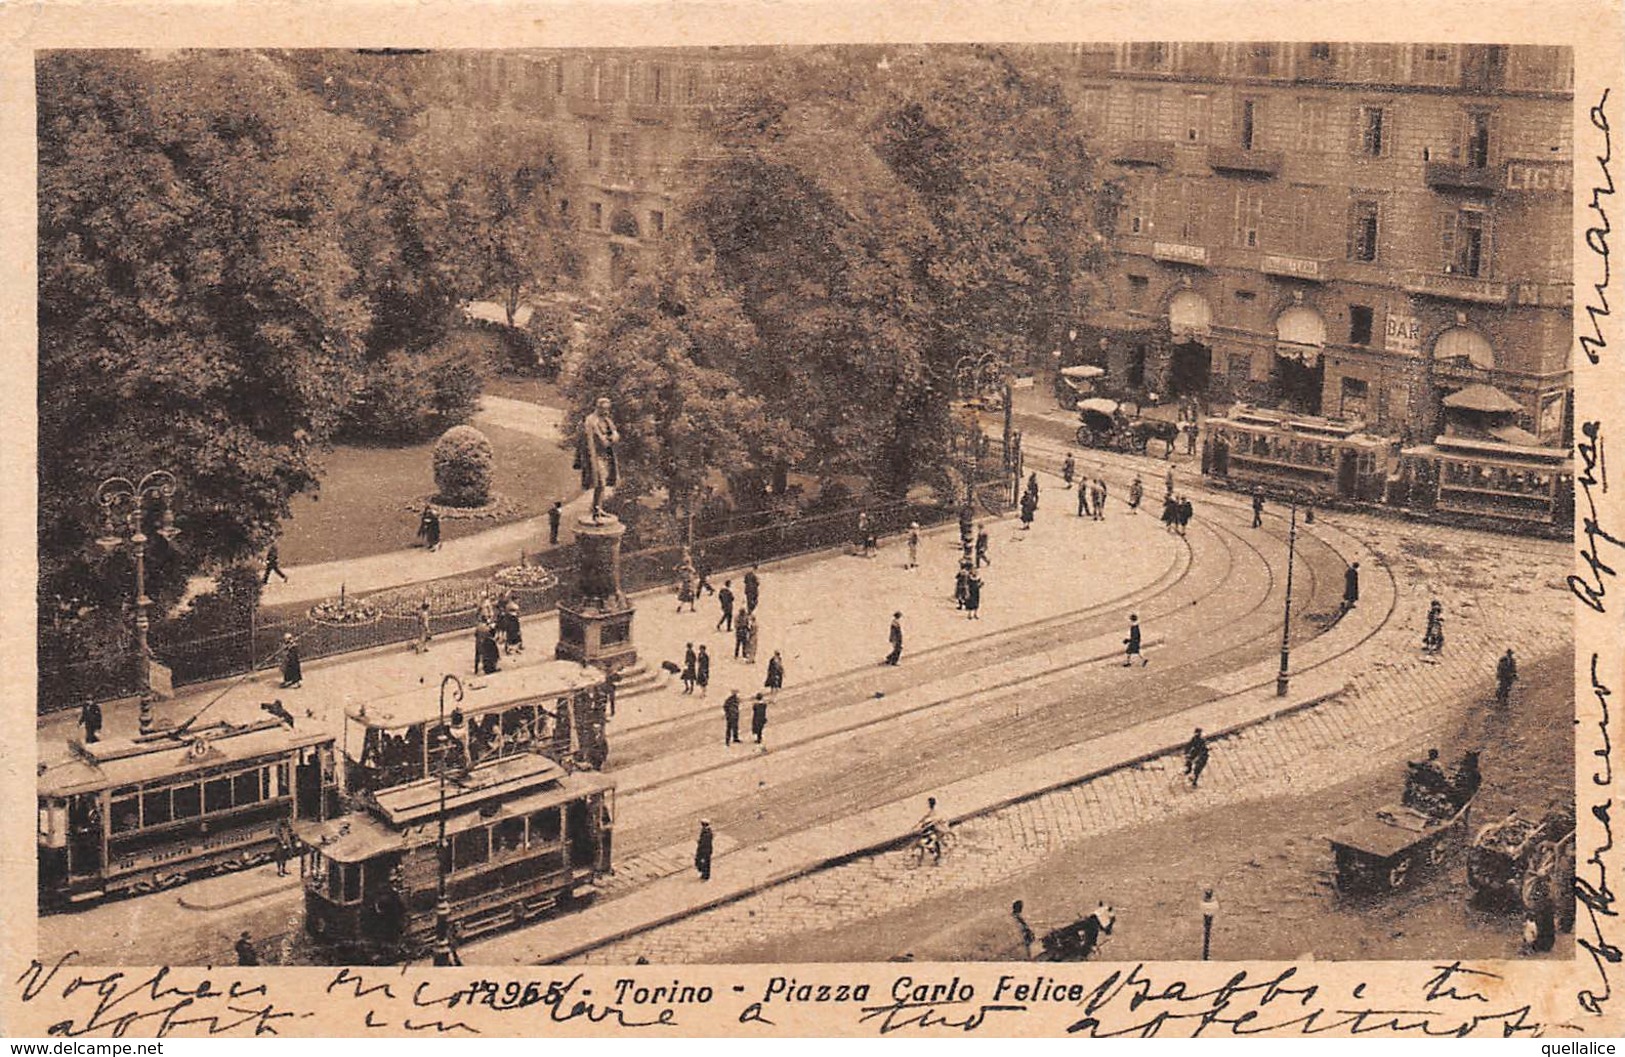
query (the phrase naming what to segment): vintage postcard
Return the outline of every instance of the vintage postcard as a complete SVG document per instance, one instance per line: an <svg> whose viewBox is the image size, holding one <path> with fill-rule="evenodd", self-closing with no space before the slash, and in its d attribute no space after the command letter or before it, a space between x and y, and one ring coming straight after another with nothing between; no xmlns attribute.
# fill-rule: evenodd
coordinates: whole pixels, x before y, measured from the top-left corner
<svg viewBox="0 0 1625 1057"><path fill-rule="evenodd" d="M1 786L7 914L0 946L0 1030L12 1037L580 1036L1591 1037L1621 1034L1614 690L1625 683L1625 485L1608 477L1625 444L1613 124L1625 121L1619 6L1595 0L1512 3L776 4L45 4L0 12L4 349L7 387L4 647L14 681Z"/></svg>

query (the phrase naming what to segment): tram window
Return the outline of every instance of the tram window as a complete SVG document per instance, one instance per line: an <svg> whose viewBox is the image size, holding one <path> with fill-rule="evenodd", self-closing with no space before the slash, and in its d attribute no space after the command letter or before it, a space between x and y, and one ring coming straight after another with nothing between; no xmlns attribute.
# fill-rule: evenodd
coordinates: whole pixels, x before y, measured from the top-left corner
<svg viewBox="0 0 1625 1057"><path fill-rule="evenodd" d="M500 820L492 830L493 853L509 852L521 848L524 843L525 821L523 816Z"/></svg>
<svg viewBox="0 0 1625 1057"><path fill-rule="evenodd" d="M360 869L358 864L350 863L333 863L328 873L328 896L333 902L349 903L360 899Z"/></svg>
<svg viewBox="0 0 1625 1057"><path fill-rule="evenodd" d="M195 783L178 787L173 790L173 816L176 820L196 817L201 814L200 788Z"/></svg>
<svg viewBox="0 0 1625 1057"><path fill-rule="evenodd" d="M237 806L244 806L256 803L261 799L261 770L257 768L251 771L240 773L233 778L233 803Z"/></svg>
<svg viewBox="0 0 1625 1057"><path fill-rule="evenodd" d="M473 867L488 862L490 854L488 830L484 826L454 834L452 838L452 867L454 871Z"/></svg>
<svg viewBox="0 0 1625 1057"><path fill-rule="evenodd" d="M171 803L171 792L168 788L144 791L142 798L142 810L143 824L149 827L169 822L172 818Z"/></svg>
<svg viewBox="0 0 1625 1057"><path fill-rule="evenodd" d="M535 813L530 816L531 843L555 843L560 839L561 829L560 813L558 808L550 808Z"/></svg>
<svg viewBox="0 0 1625 1057"><path fill-rule="evenodd" d="M127 832L140 828L139 802L136 787L125 787L113 791L111 805L111 830L115 833Z"/></svg>
<svg viewBox="0 0 1625 1057"><path fill-rule="evenodd" d="M204 809L205 813L227 810L231 807L231 779L227 777L221 777L208 780L204 784Z"/></svg>

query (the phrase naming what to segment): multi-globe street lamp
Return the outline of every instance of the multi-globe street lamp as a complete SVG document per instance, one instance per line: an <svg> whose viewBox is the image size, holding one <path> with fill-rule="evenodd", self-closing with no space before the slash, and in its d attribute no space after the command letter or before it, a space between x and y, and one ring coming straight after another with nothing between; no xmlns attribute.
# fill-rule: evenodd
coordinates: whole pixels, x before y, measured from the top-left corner
<svg viewBox="0 0 1625 1057"><path fill-rule="evenodd" d="M1276 682L1276 694L1280 697L1286 696L1289 691L1290 637L1290 621L1291 615L1297 515L1299 498L1296 492L1292 493L1288 546L1288 567L1286 576L1284 610L1279 671Z"/></svg>
<svg viewBox="0 0 1625 1057"><path fill-rule="evenodd" d="M450 728L459 728L464 724L461 709L453 709L449 729L445 707L447 686L453 686L455 693L454 701L461 702L464 696L464 686L456 675L447 673L442 679L439 698L439 727L442 737L439 768L439 805L438 809L436 929L432 963L439 967L454 966L450 937L450 908L447 886L449 867L449 854L446 831L446 795L449 749L453 739Z"/></svg>
<svg viewBox="0 0 1625 1057"><path fill-rule="evenodd" d="M104 553L110 554L128 543L132 551L135 572L136 636L143 701L151 696L152 688L152 662L148 636L151 599L147 596L145 563L148 538L144 531L144 517L150 502L156 500L160 505L160 525L156 533L167 542L172 542L181 533L174 523L172 500L177 488L176 478L168 471L160 469L147 473L137 484L121 476L109 477L98 486L95 497L103 512L102 535L95 540ZM119 523L120 515L123 520L122 530Z"/></svg>

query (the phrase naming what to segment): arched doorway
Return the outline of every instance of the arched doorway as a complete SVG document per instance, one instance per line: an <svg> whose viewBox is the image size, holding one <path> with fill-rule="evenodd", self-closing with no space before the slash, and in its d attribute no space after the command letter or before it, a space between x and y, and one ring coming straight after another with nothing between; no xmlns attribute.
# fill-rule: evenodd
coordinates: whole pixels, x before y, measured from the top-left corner
<svg viewBox="0 0 1625 1057"><path fill-rule="evenodd" d="M1306 306L1295 305L1282 313L1277 320L1277 340L1274 364L1274 385L1276 397L1284 406L1310 414L1320 414L1324 379L1324 361L1322 356L1325 340L1325 322L1318 312Z"/></svg>
<svg viewBox="0 0 1625 1057"><path fill-rule="evenodd" d="M1207 341L1211 323L1211 309L1206 299L1195 291L1183 290L1174 296L1169 305L1169 324L1172 337L1168 386L1170 395L1178 396L1206 392L1212 365L1212 353Z"/></svg>

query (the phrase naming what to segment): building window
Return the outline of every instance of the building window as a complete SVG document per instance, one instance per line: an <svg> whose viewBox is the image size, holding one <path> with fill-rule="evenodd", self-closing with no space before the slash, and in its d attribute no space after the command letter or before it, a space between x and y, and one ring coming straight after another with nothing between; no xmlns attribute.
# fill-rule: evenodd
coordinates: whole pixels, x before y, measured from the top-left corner
<svg viewBox="0 0 1625 1057"><path fill-rule="evenodd" d="M567 220L570 216L570 201L567 199L560 199L558 209L560 217Z"/></svg>
<svg viewBox="0 0 1625 1057"><path fill-rule="evenodd" d="M602 101L605 85L604 69L601 64L596 62L591 65L589 79L590 99L594 101Z"/></svg>
<svg viewBox="0 0 1625 1057"><path fill-rule="evenodd" d="M658 237L664 234L665 230L665 212L656 210L658 211L651 211L649 215L650 228L654 236Z"/></svg>
<svg viewBox="0 0 1625 1057"><path fill-rule="evenodd" d="M1187 183L1179 188L1180 200L1178 204L1180 223L1180 239L1184 244L1199 244L1204 241L1206 202L1202 187L1193 183Z"/></svg>
<svg viewBox="0 0 1625 1057"><path fill-rule="evenodd" d="M632 163L634 148L632 134L628 132L617 132L611 134L609 141L609 167L612 172L621 175L631 175L633 171Z"/></svg>
<svg viewBox="0 0 1625 1057"><path fill-rule="evenodd" d="M566 71L563 61L553 63L554 91L556 95L564 95L566 84Z"/></svg>
<svg viewBox="0 0 1625 1057"><path fill-rule="evenodd" d="M586 150L588 167L596 169L600 166L599 140L593 127L589 125L586 130Z"/></svg>
<svg viewBox="0 0 1625 1057"><path fill-rule="evenodd" d="M1417 59L1413 72L1414 78L1418 83L1442 85L1451 83L1452 66L1454 57L1454 48L1448 45L1422 45L1415 52Z"/></svg>
<svg viewBox="0 0 1625 1057"><path fill-rule="evenodd" d="M1207 139L1210 120L1211 97L1204 93L1187 95L1185 111L1186 120L1184 140L1188 143L1203 143Z"/></svg>
<svg viewBox="0 0 1625 1057"><path fill-rule="evenodd" d="M1266 43L1255 43L1244 46L1246 51L1246 71L1248 75L1258 77L1272 76L1274 72L1276 50L1275 45Z"/></svg>
<svg viewBox="0 0 1625 1057"><path fill-rule="evenodd" d="M1158 71L1166 69L1168 58L1167 44L1163 42L1142 42L1129 44L1129 67L1135 70Z"/></svg>
<svg viewBox="0 0 1625 1057"><path fill-rule="evenodd" d="M1379 204L1374 200L1358 200L1351 205L1347 256L1352 261L1373 262L1378 259L1379 243Z"/></svg>
<svg viewBox="0 0 1625 1057"><path fill-rule="evenodd" d="M1442 213L1440 225L1442 270L1447 273L1469 277L1480 277L1488 274L1488 234L1485 212L1476 208L1468 208L1452 213Z"/></svg>
<svg viewBox="0 0 1625 1057"><path fill-rule="evenodd" d="M1301 99L1299 103L1297 149L1304 151L1325 152L1329 145L1328 129L1330 108L1327 100L1317 99Z"/></svg>
<svg viewBox="0 0 1625 1057"><path fill-rule="evenodd" d="M1358 126L1360 136L1359 153L1373 157L1383 156L1386 148L1385 127L1385 109L1380 107L1361 107L1359 111Z"/></svg>
<svg viewBox="0 0 1625 1057"><path fill-rule="evenodd" d="M1328 42L1316 42L1310 44L1308 52L1310 60L1320 62L1330 62L1332 55L1332 45Z"/></svg>
<svg viewBox="0 0 1625 1057"><path fill-rule="evenodd" d="M1125 191L1123 202L1123 229L1129 234L1139 236L1149 235L1151 228L1151 217L1155 192L1155 184L1141 181L1130 185Z"/></svg>
<svg viewBox="0 0 1625 1057"><path fill-rule="evenodd" d="M1079 97L1078 113L1085 128L1093 132L1099 132L1105 129L1108 115L1109 91L1104 88L1089 88L1082 91Z"/></svg>
<svg viewBox="0 0 1625 1057"><path fill-rule="evenodd" d="M1148 277L1140 275L1128 275L1130 305L1134 308L1142 308L1148 291L1149 283Z"/></svg>
<svg viewBox="0 0 1625 1057"><path fill-rule="evenodd" d="M1239 247L1248 248L1257 248L1260 244L1259 233L1263 215L1263 195L1261 190L1254 188L1237 188L1235 200L1235 225L1234 244Z"/></svg>
<svg viewBox="0 0 1625 1057"><path fill-rule="evenodd" d="M1491 113L1484 111L1470 111L1465 116L1464 130L1463 159L1468 166L1480 169L1487 168L1490 163L1491 141Z"/></svg>
<svg viewBox="0 0 1625 1057"><path fill-rule="evenodd" d="M684 74L683 99L684 103L694 103L700 100L700 77L698 68L690 67L685 69Z"/></svg>
<svg viewBox="0 0 1625 1057"><path fill-rule="evenodd" d="M590 214L591 226L594 230L598 230L602 228L603 218L603 207L601 203L594 202L590 206Z"/></svg>
<svg viewBox="0 0 1625 1057"><path fill-rule="evenodd" d="M1244 150L1253 150L1255 145L1258 104L1256 100L1250 99L1243 99L1240 103L1238 118L1238 140L1240 147Z"/></svg>
<svg viewBox="0 0 1625 1057"><path fill-rule="evenodd" d="M1290 244L1296 252L1308 256L1318 256L1321 248L1320 240L1316 236L1316 224L1317 214L1315 189L1302 186L1291 188Z"/></svg>
<svg viewBox="0 0 1625 1057"><path fill-rule="evenodd" d="M1352 304L1349 306L1350 320L1350 328L1349 343L1357 346L1370 346L1373 330L1374 312L1372 306Z"/></svg>
<svg viewBox="0 0 1625 1057"><path fill-rule="evenodd" d="M1160 119L1160 93L1155 91L1143 91L1134 93L1131 117L1131 140L1155 140L1161 138Z"/></svg>
<svg viewBox="0 0 1625 1057"><path fill-rule="evenodd" d="M667 88L665 66L657 64L650 68L649 93L649 102L662 103L666 101Z"/></svg>
<svg viewBox="0 0 1625 1057"><path fill-rule="evenodd" d="M1362 379L1343 377L1340 383L1340 411L1345 417L1359 418L1366 414L1369 389L1368 383Z"/></svg>

